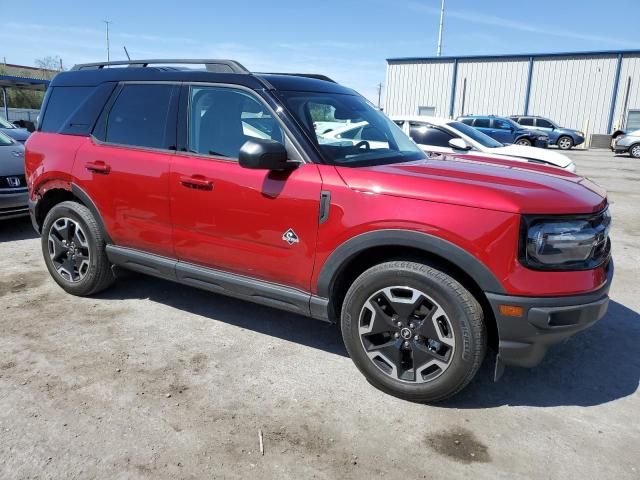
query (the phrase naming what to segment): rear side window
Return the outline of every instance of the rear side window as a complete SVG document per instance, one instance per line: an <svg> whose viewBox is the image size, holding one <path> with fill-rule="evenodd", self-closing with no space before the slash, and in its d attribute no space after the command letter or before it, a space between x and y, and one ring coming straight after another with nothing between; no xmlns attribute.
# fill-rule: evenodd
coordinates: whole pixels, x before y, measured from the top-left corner
<svg viewBox="0 0 640 480"><path fill-rule="evenodd" d="M465 118L461 120L461 122L467 125L472 126L473 124L473 118Z"/></svg>
<svg viewBox="0 0 640 480"><path fill-rule="evenodd" d="M516 122L524 126L533 126L534 122L534 119L532 118L527 118L525 117Z"/></svg>
<svg viewBox="0 0 640 480"><path fill-rule="evenodd" d="M123 87L108 115L104 141L111 143L143 147L165 149L169 148L168 123L173 123L168 121L172 93L175 86L164 84L131 84Z"/></svg>
<svg viewBox="0 0 640 480"><path fill-rule="evenodd" d="M449 147L448 143L453 137L453 136L439 129L422 124L412 122L410 125L410 137L418 144L442 147Z"/></svg>
<svg viewBox="0 0 640 480"><path fill-rule="evenodd" d="M476 118L474 123L473 125L474 127L485 128L490 128L490 119L486 118Z"/></svg>
<svg viewBox="0 0 640 480"><path fill-rule="evenodd" d="M57 132L65 127L68 120L71 116L86 100L92 93L95 87L53 87L50 93L47 101L46 110L41 121L40 130L44 132Z"/></svg>

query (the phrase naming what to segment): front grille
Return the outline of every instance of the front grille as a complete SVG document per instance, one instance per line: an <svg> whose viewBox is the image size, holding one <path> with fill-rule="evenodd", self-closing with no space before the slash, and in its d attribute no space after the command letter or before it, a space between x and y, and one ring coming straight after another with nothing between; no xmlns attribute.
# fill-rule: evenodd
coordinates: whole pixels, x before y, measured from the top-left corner
<svg viewBox="0 0 640 480"><path fill-rule="evenodd" d="M0 176L0 189L11 188L24 188L27 186L26 179L25 175L11 175L7 176ZM15 184L16 180L18 181L18 184Z"/></svg>

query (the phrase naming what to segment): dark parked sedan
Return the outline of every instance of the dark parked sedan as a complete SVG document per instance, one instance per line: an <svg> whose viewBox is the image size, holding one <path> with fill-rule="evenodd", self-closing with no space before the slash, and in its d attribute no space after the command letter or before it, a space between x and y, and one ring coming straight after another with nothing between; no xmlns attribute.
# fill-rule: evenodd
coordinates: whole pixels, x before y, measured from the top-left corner
<svg viewBox="0 0 640 480"><path fill-rule="evenodd" d="M0 132L0 219L4 219L18 217L28 215L28 200L27 185L25 180L24 159L24 146L20 143Z"/></svg>

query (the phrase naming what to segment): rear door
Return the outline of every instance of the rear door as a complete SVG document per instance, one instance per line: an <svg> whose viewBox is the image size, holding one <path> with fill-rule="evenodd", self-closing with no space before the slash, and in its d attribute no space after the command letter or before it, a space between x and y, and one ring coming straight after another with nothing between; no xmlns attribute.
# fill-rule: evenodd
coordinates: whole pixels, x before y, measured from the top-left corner
<svg viewBox="0 0 640 480"><path fill-rule="evenodd" d="M80 148L77 154L73 169L75 181L89 196L98 208L107 230L115 244L165 256L173 256L168 182L170 160L175 154L177 104L179 89L176 84L148 83L124 83L118 86L98 121L90 141Z"/></svg>
<svg viewBox="0 0 640 480"><path fill-rule="evenodd" d="M242 168L238 162L238 152L244 142L252 138L272 139L284 143L288 150L290 159L301 160L287 134L271 109L252 92L233 86L196 84L183 88L179 119L185 125L179 130L187 132L181 150L172 161L170 180L171 201L176 255L182 261L299 288L308 292L312 272L318 225L321 185L318 167L311 163L301 163L299 167L289 172L275 172Z"/></svg>

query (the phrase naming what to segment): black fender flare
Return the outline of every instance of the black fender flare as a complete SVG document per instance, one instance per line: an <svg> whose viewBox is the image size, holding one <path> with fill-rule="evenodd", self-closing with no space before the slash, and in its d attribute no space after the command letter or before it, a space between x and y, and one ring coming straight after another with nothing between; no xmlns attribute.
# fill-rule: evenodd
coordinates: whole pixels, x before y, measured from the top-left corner
<svg viewBox="0 0 640 480"><path fill-rule="evenodd" d="M358 254L373 247L396 246L416 248L443 258L452 263L465 272L473 279L484 292L499 293L505 293L504 289L493 273L478 259L460 247L444 239L431 235L415 231L395 229L387 229L368 232L356 236L346 241L333 251L322 267L317 282L317 296L330 299L331 288L341 269L345 265Z"/></svg>
<svg viewBox="0 0 640 480"><path fill-rule="evenodd" d="M75 196L90 210L103 234L107 244L114 244L105 226L104 222L100 213L98 209L93 201L90 197L84 190L74 183L71 183L71 193Z"/></svg>

